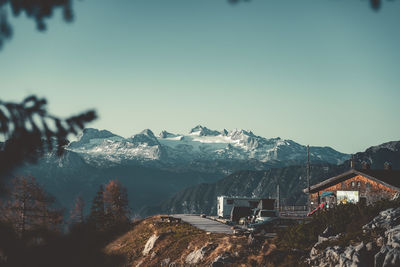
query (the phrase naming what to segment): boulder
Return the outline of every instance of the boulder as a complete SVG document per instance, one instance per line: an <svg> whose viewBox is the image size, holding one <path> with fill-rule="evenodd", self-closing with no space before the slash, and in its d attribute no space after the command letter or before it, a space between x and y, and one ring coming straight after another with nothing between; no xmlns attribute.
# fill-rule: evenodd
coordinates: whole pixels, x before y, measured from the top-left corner
<svg viewBox="0 0 400 267"><path fill-rule="evenodd" d="M218 246L219 245L211 243L209 244L208 244L199 249L193 251L187 255L185 262L188 264L195 265L199 263L204 257Z"/></svg>
<svg viewBox="0 0 400 267"><path fill-rule="evenodd" d="M215 258L213 262L212 262L210 266L213 267L231 266L234 262L235 264L235 258L232 254L228 252L224 252L223 254Z"/></svg>
<svg viewBox="0 0 400 267"><path fill-rule="evenodd" d="M377 228L382 228L387 230L392 228L400 223L400 207L398 208L391 208L380 212L378 216L377 216L369 223L363 226L364 231L365 230L369 230Z"/></svg>
<svg viewBox="0 0 400 267"><path fill-rule="evenodd" d="M165 267L169 266L170 262L170 258L165 258L167 259L163 259L161 262L161 267Z"/></svg>
<svg viewBox="0 0 400 267"><path fill-rule="evenodd" d="M146 243L143 252L142 250L142 255L146 257L153 248L155 244L155 243L159 237L160 236L158 236L154 234L154 235L151 236Z"/></svg>
<svg viewBox="0 0 400 267"><path fill-rule="evenodd" d="M386 242L386 244L382 246L380 251L375 255L375 267L385 267L400 266L400 224L391 229L387 230L384 237Z"/></svg>
<svg viewBox="0 0 400 267"><path fill-rule="evenodd" d="M311 250L310 255L308 262L311 266L326 266L349 267L347 266L355 267L359 266L360 267L369 266L367 255L367 251L366 247L362 241L361 243L355 246L349 246L345 248L339 247L341 246L328 247L319 253L315 247Z"/></svg>

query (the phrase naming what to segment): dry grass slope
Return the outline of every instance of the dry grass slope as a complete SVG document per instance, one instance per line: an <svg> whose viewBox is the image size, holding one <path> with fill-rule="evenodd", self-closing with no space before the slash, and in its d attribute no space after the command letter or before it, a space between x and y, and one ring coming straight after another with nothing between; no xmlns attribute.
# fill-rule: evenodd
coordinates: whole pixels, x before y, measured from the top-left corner
<svg viewBox="0 0 400 267"><path fill-rule="evenodd" d="M233 259L235 263L229 266L242 266L257 265L263 262L264 256L269 254L276 247L264 241L257 246L249 245L247 237L208 233L185 223L175 223L161 222L160 216L155 216L136 223L132 230L128 232L111 243L105 248L105 252L110 255L121 255L125 257L129 266L167 266L173 262L176 266L186 266L190 265L187 261L187 256L194 251L204 248L202 257L196 262L196 266L209 266L218 256L227 255ZM154 235L158 236L154 246L147 255L143 255L143 250L149 238Z"/></svg>

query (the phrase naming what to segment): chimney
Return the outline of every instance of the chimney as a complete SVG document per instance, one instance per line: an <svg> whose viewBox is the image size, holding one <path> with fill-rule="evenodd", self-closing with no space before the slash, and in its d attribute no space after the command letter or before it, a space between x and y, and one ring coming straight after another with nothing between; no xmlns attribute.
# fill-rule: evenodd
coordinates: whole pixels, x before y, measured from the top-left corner
<svg viewBox="0 0 400 267"><path fill-rule="evenodd" d="M354 157L355 156L351 155L350 166L351 169L354 169L355 167Z"/></svg>
<svg viewBox="0 0 400 267"><path fill-rule="evenodd" d="M384 165L384 170L392 170L392 167L391 163L387 162L385 162Z"/></svg>
<svg viewBox="0 0 400 267"><path fill-rule="evenodd" d="M362 163L362 169L365 170L369 170L370 168L370 164L368 162L364 161Z"/></svg>

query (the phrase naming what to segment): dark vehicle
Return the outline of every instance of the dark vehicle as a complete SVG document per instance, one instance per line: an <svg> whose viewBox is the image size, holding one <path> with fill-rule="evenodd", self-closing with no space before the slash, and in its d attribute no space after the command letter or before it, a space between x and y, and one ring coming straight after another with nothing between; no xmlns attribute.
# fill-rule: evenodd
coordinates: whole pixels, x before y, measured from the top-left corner
<svg viewBox="0 0 400 267"><path fill-rule="evenodd" d="M230 218L232 222L238 223L240 219L241 218L249 216L252 214L252 210L251 207L238 207L234 206L231 212L231 216Z"/></svg>

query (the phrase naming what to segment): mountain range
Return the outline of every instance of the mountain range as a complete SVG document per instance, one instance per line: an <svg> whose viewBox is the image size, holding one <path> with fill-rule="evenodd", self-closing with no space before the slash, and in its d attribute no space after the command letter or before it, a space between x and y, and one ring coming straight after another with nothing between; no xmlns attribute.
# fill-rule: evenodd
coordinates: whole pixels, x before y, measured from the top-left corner
<svg viewBox="0 0 400 267"><path fill-rule="evenodd" d="M131 207L136 214L145 207L153 207L187 187L202 183L213 183L226 176L240 170L259 171L288 166L304 164L306 160L306 147L291 140L285 140L278 137L274 138L266 138L259 136L248 130L229 130L215 131L199 125L190 130L187 134L178 134L162 131L157 137L149 128L126 139L109 131L89 128L84 130L77 140L69 143L65 148L65 153L60 158L54 153L50 153L42 158L35 164L26 164L14 171L13 175L31 175L44 185L46 190L56 196L62 206L69 208L77 195L82 195L88 206L99 186L112 179L118 179L127 187ZM329 147L312 147L310 149L310 160L315 164L328 163L334 165L342 163L351 156L347 154L341 153Z"/></svg>
<svg viewBox="0 0 400 267"><path fill-rule="evenodd" d="M77 141L70 143L66 149L80 154L85 161L93 165L101 166L113 164L124 164L134 161L146 164L156 163L168 166L196 161L235 160L241 161L254 160L264 163L287 162L304 162L306 153L306 147L291 140L284 140L280 138L266 138L255 135L252 131L240 130L229 131L225 129L221 131L211 130L206 127L199 125L190 130L188 134L174 134L163 130L157 137L149 128L128 138L124 138L105 130L85 129ZM310 147L310 161L328 162L334 164L339 164L349 158L348 154L341 153L329 147Z"/></svg>

